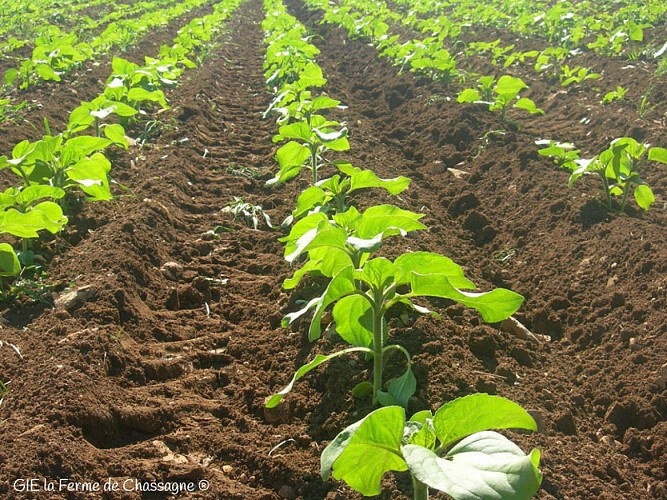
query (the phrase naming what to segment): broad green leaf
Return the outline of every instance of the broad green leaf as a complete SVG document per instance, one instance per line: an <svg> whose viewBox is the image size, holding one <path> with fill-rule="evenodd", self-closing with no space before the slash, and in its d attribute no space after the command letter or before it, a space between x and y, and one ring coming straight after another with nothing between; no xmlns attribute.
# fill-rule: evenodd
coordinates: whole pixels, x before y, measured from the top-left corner
<svg viewBox="0 0 667 500"><path fill-rule="evenodd" d="M350 177L351 181L349 193L360 189L377 187L385 189L390 194L395 195L399 194L405 190L411 182L408 178L401 176L390 179L382 179L376 176L376 174L370 170L364 170L357 168L346 162L339 162L335 165L340 171Z"/></svg>
<svg viewBox="0 0 667 500"><path fill-rule="evenodd" d="M319 227L325 225L329 225L329 221L327 215L321 212L317 212L307 216L300 220L293 226L288 235L278 239L285 244L285 249L284 253L286 260L291 255L298 251L298 254L293 257L291 261L300 255L304 248L316 235Z"/></svg>
<svg viewBox="0 0 667 500"><path fill-rule="evenodd" d="M511 96L512 98L518 95L521 90L528 88L528 86L524 83L522 79L515 77L507 75L502 75L499 79L495 87L496 94L503 96Z"/></svg>
<svg viewBox="0 0 667 500"><path fill-rule="evenodd" d="M140 87L135 87L130 89L127 94L127 98L130 103L153 102L159 104L164 109L169 109L164 92L161 90L148 91Z"/></svg>
<svg viewBox="0 0 667 500"><path fill-rule="evenodd" d="M89 136L78 136L69 139L65 144L63 149L65 149L73 152L80 157L89 155L96 151L99 151L106 148L113 142L108 139Z"/></svg>
<svg viewBox="0 0 667 500"><path fill-rule="evenodd" d="M321 474L323 479L327 480L332 469L334 479L343 480L352 488L366 496L378 495L381 491L381 479L387 471L407 471L407 465L403 459L400 448L405 418L403 408L391 406L374 411L365 418L342 431L325 449L321 457Z"/></svg>
<svg viewBox="0 0 667 500"><path fill-rule="evenodd" d="M330 355L316 355L314 359L308 363L300 367L295 373L289 384L279 392L268 398L265 404L266 408L272 408L278 405L287 393L288 393L292 390L294 383L311 371L323 363L342 355L354 352L369 352L369 349L357 347L349 348Z"/></svg>
<svg viewBox="0 0 667 500"><path fill-rule="evenodd" d="M296 207L292 214L294 218L298 218L319 206L322 206L329 198L323 189L318 186L312 186L301 192L297 199Z"/></svg>
<svg viewBox="0 0 667 500"><path fill-rule="evenodd" d="M101 153L96 153L89 158L85 158L66 171L68 178L78 184L81 190L88 195L91 201L107 201L111 199L111 194L107 175L110 172L111 164L107 158Z"/></svg>
<svg viewBox="0 0 667 500"><path fill-rule="evenodd" d="M341 298L335 305L333 309L333 319L336 325L336 332L348 343L354 346L365 347L371 347L373 343L373 312L368 300L359 295L352 295Z"/></svg>
<svg viewBox="0 0 667 500"><path fill-rule="evenodd" d="M328 306L334 302L348 295L355 293L356 289L354 281L354 268L351 266L343 269L332 278L324 293L318 300L309 329L309 339L311 342L318 339L321 334L321 317Z"/></svg>
<svg viewBox="0 0 667 500"><path fill-rule="evenodd" d="M344 127L339 130L337 130L330 132L326 132L316 127L313 131L318 138L324 143L329 143L346 137L348 132L348 128Z"/></svg>
<svg viewBox="0 0 667 500"><path fill-rule="evenodd" d="M396 268L392 262L383 257L379 257L368 261L360 271L355 271L355 278L363 281L369 285L373 290L383 291L391 284L395 281Z"/></svg>
<svg viewBox="0 0 667 500"><path fill-rule="evenodd" d="M459 103L471 103L479 101L481 97L480 93L475 89L465 89L458 94L457 101Z"/></svg>
<svg viewBox="0 0 667 500"><path fill-rule="evenodd" d="M535 431L537 427L533 418L519 405L502 397L479 393L458 398L443 405L436 411L433 421L434 430L442 446L446 447L466 436L483 431L494 429L523 429Z"/></svg>
<svg viewBox="0 0 667 500"><path fill-rule="evenodd" d="M19 71L18 70L14 68L10 68L5 72L4 77L4 81L5 85L9 87L13 85L14 82L19 75Z"/></svg>
<svg viewBox="0 0 667 500"><path fill-rule="evenodd" d="M10 277L17 276L21 271L21 266L17 256L12 246L7 243L0 243L0 277Z"/></svg>
<svg viewBox="0 0 667 500"><path fill-rule="evenodd" d="M297 122L287 125L281 126L279 129L279 134L282 138L287 139L297 139L302 141L306 143L312 143L312 132L308 124L304 122Z"/></svg>
<svg viewBox="0 0 667 500"><path fill-rule="evenodd" d="M275 157L280 167L278 174L273 178L266 182L266 185L269 186L287 181L297 176L301 170L305 165L306 160L310 158L311 154L309 148L306 146L294 141L291 141L280 147Z"/></svg>
<svg viewBox="0 0 667 500"><path fill-rule="evenodd" d="M341 138L333 140L327 141L323 141L326 148L333 151L346 151L350 149L349 142L346 136Z"/></svg>
<svg viewBox="0 0 667 500"><path fill-rule="evenodd" d="M363 213L355 232L355 237L362 239L368 239L373 238L380 234L388 236L398 234L404 235L411 231L427 229L427 227L418 221L425 215L419 214L404 210L392 205L377 205L369 208Z"/></svg>
<svg viewBox="0 0 667 500"><path fill-rule="evenodd" d="M420 296L447 298L477 310L485 321L491 323L502 321L516 312L523 302L524 298L520 295L510 290L498 288L488 292L468 292L459 290L453 286L445 276L439 275L423 275L411 273L411 292L403 296L408 298Z"/></svg>
<svg viewBox="0 0 667 500"><path fill-rule="evenodd" d="M367 381L358 383L352 390L351 393L355 398L362 399L371 396L373 389L373 384Z"/></svg>
<svg viewBox="0 0 667 500"><path fill-rule="evenodd" d="M19 212L13 208L0 213L0 233L5 232L21 238L39 238L38 232L45 229L53 234L59 233L68 220L64 216L61 207L53 202L46 201L37 205L27 212Z"/></svg>
<svg viewBox="0 0 667 500"><path fill-rule="evenodd" d="M124 149L128 149L129 144L125 135L125 130L123 126L119 124L112 124L104 126L104 133L107 138L112 141L115 145Z"/></svg>
<svg viewBox="0 0 667 500"><path fill-rule="evenodd" d="M61 79L57 72L50 66L47 64L41 63L36 66L35 70L40 79L47 81L61 81Z"/></svg>
<svg viewBox="0 0 667 500"><path fill-rule="evenodd" d="M463 269L457 264L450 259L437 253L427 252L410 252L401 255L394 260L394 265L402 272L397 274L396 278L398 283L410 283L410 273L424 274L437 274L446 276L451 285L460 289L471 289L476 288L474 284L464 277Z"/></svg>
<svg viewBox="0 0 667 500"><path fill-rule="evenodd" d="M648 210L651 205L655 202L655 198L653 193L650 187L644 184L641 184L635 187L633 195L638 205L644 210Z"/></svg>
<svg viewBox="0 0 667 500"><path fill-rule="evenodd" d="M525 98L520 98L514 103L513 107L525 110L532 114L544 114L544 111L537 107L535 103L531 99Z"/></svg>
<svg viewBox="0 0 667 500"><path fill-rule="evenodd" d="M307 274L314 271L318 270L322 261L310 259L305 263L302 267L295 271L291 278L286 278L283 283L283 289L288 290L295 288L300 282L303 277Z"/></svg>
<svg viewBox="0 0 667 500"><path fill-rule="evenodd" d="M60 199L65 196L65 191L62 189L54 186L44 185L33 185L25 187L18 192L16 198L16 202L23 205L29 204L42 198L47 198Z"/></svg>
<svg viewBox="0 0 667 500"><path fill-rule="evenodd" d="M402 452L412 474L416 479L430 487L446 493L456 500L501 499L528 500L538 491L543 476L538 468L540 455L538 450L533 450L530 455L525 455L521 449L505 437L495 432L481 432L468 437L452 448L445 458L440 458L432 451L423 447L410 444L403 447Z"/></svg>
<svg viewBox="0 0 667 500"><path fill-rule="evenodd" d="M322 109L328 109L337 107L341 102L324 95L320 95L312 100L310 106L312 111L316 111Z"/></svg>
<svg viewBox="0 0 667 500"><path fill-rule="evenodd" d="M654 147L648 150L648 160L655 161L667 164L667 149L659 147Z"/></svg>
<svg viewBox="0 0 667 500"><path fill-rule="evenodd" d="M390 380L387 384L387 392L393 397L397 404L407 409L409 399L415 394L417 382L415 377L410 367L408 367L404 374L399 377Z"/></svg>
<svg viewBox="0 0 667 500"><path fill-rule="evenodd" d="M89 102L82 105L74 109L70 114L67 129L71 135L73 134L86 129L94 123L95 119L90 112Z"/></svg>

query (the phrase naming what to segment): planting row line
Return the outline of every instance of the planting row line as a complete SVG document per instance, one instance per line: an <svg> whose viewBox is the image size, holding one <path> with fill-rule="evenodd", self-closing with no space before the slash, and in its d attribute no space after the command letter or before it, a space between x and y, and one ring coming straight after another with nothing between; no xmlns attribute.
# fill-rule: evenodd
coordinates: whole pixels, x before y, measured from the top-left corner
<svg viewBox="0 0 667 500"><path fill-rule="evenodd" d="M388 35L389 25L396 17L382 1L362 0L341 0L339 8L331 8L327 0L304 0L309 7L324 9L323 22L336 24L346 29L351 37L361 37L371 40L381 56L389 57L401 70L407 67L412 71L424 73L431 78L449 82L457 75L456 60L442 45L444 37L457 36L461 33L461 25L456 30L451 26L430 37L400 44L400 35ZM611 211L625 212L627 198L631 192L639 207L646 211L656 200L648 184L640 175L640 167L650 161L667 163L667 151L660 147L650 148L630 137L622 137L612 141L606 150L589 159L580 158L572 144L540 139L536 142L541 145L546 144L550 147L539 154L554 157L558 166L570 172L570 187L579 178L585 175L593 175L602 179L604 207ZM491 76L479 76L476 86L459 91L457 103L469 103L485 106L490 111L498 114L504 127L510 126L507 112L514 107L535 114L544 114L532 100L520 95L529 88L522 79L505 74L498 78ZM571 76L563 84L569 81L584 80L592 75L573 69L579 76Z"/></svg>
<svg viewBox="0 0 667 500"><path fill-rule="evenodd" d="M555 4L544 1L536 2L525 0L516 1L496 0L482 4L473 1L427 0L394 0L405 23L413 26L420 25L424 26L438 24L471 27L490 27L510 31L521 36L537 36L556 46L571 49L590 49L601 55L621 55L630 59L635 59L641 56L651 57L661 48L644 44L646 32L650 32L656 23L663 21L667 8L663 2L656 0L637 2L621 2L615 10L614 5L563 1Z"/></svg>
<svg viewBox="0 0 667 500"><path fill-rule="evenodd" d="M11 53L26 45L37 44L46 38L55 39L65 36L63 32L76 35L77 40L81 42L86 41L93 42L97 36L92 32L105 25L168 7L177 0L169 0L165 2L151 1L141 1L130 6L120 3L110 4L99 4L105 6L108 12L102 16L94 18L84 15L78 15L74 12L70 12L67 19L51 20L45 23L31 22L27 28L21 23L7 27L13 34L0 44L0 53L5 53L7 57L20 62L20 57L13 57ZM114 28L116 24L109 27L107 31ZM66 30L61 29L63 25L67 26Z"/></svg>
<svg viewBox="0 0 667 500"><path fill-rule="evenodd" d="M17 67L5 71L4 84L8 87L16 86L23 90L40 81L61 81L62 76L81 66L84 62L120 49L125 50L158 26L166 26L172 20L211 2L211 0L185 0L167 9L147 12L139 18L126 19L111 24L91 42L81 42L75 33L63 33L59 30L42 35L37 39L30 59L23 60ZM160 3L156 0L155 6Z"/></svg>
<svg viewBox="0 0 667 500"><path fill-rule="evenodd" d="M0 243L0 276L7 281L2 283L2 294L5 299L12 299L23 291L22 284L25 280L37 280L42 272L41 266L37 265L32 247L34 240L40 237L40 232L59 233L67 223L67 211L72 202L82 195L89 201L111 200L110 176L111 164L104 151L113 146L126 149L130 146L126 134L128 129L147 119L148 113L156 107L167 108L168 104L161 87L174 87L185 70L197 66L194 62L207 54L215 36L219 35L221 25L243 0L222 0L210 15L195 19L181 29L172 46L163 45L157 58L147 57L143 66L115 57L103 93L91 101L83 103L71 112L66 129L59 133L53 133L45 119L46 135L37 142L22 141L13 148L11 158L0 156L0 169L9 168L18 178L19 184L0 193L0 234L7 234L19 239L20 251L16 252L12 244Z"/></svg>
<svg viewBox="0 0 667 500"><path fill-rule="evenodd" d="M382 477L387 471L411 471L415 498L428 498L429 486L459 498L490 493L527 499L538 490L541 480L538 450L526 455L506 437L487 429L511 428L536 429L535 422L524 410L507 399L481 394L461 398L444 405L434 415L429 411L419 412L406 422L405 410L417 384L408 350L397 344L387 345L389 338L387 312L395 306L407 306L420 313L437 315L414 301L421 297L447 298L477 310L487 322L498 322L514 314L524 299L512 291L498 288L489 292L473 292L475 285L464 277L462 268L446 257L432 252L407 252L392 261L377 254L388 238L427 229L420 215L389 204L370 206L361 212L354 204L354 194L362 189L379 188L395 195L406 190L410 182L405 176L387 180L342 160L327 161L329 151L343 152L349 149L346 125L326 118L322 113L341 104L324 94L312 95L327 83L314 58L320 51L309 42L304 26L286 12L281 0L265 0L267 15L263 25L267 47L265 66L267 84L276 96L266 113L276 112L279 129L274 142L288 141L276 153L279 171L266 185L275 186L297 178L302 170L310 170L310 185L301 192L291 216L284 224L290 232L279 240L285 244L284 259L301 267L284 282L284 289L293 289L307 277L325 288L322 294L309 300L304 308L286 315L282 325L288 327L307 314L312 314L308 334L310 342L320 339L322 315L332 307L333 330L348 347L327 355L319 354L297 370L289 384L266 401L267 408L277 407L299 379L323 363L343 355L362 353L373 362L373 382L360 382L352 391L356 397L371 397L374 405L384 406L342 431L322 453L321 472L324 479L332 475L366 496L380 494ZM404 355L406 368L402 375L384 383L383 371L392 353ZM487 463L469 460L474 451L487 455ZM509 471L520 471L517 477Z"/></svg>

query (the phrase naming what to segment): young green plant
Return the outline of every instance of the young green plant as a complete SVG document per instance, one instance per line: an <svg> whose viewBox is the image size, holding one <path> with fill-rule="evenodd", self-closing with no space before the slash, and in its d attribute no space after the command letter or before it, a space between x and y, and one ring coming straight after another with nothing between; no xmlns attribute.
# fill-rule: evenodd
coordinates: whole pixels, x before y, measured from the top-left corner
<svg viewBox="0 0 667 500"><path fill-rule="evenodd" d="M351 488L365 496L380 495L382 477L389 471L410 471L414 500L428 500L430 487L443 492L453 499L529 499L539 490L543 475L539 469L540 453L536 448L527 455L513 442L491 429L519 429L533 431L538 430L534 419L517 404L501 397L484 394L474 394L451 401L442 406L433 414L428 410L419 412L407 421L403 407L393 406L377 409L338 434L321 455L321 475L324 481L331 476L337 480L344 480Z"/></svg>

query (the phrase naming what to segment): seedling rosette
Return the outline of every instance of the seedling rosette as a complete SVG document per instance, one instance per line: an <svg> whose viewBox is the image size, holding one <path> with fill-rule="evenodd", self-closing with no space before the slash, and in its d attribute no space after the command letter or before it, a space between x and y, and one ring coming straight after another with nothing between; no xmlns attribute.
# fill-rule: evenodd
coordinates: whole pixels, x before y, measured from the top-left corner
<svg viewBox="0 0 667 500"><path fill-rule="evenodd" d="M539 469L540 452L536 448L526 455L515 443L491 429L520 429L533 431L538 428L532 417L516 403L500 397L483 394L475 394L454 400L442 406L433 414L428 410L419 412L406 422L404 408L391 406L376 410L338 434L321 454L321 475L325 481L331 476L337 480L343 480L353 489L367 497L381 494L381 480L385 473L409 471L412 478L414 500L427 500L429 487L441 491L457 500L490 499L510 498L514 500L529 499L539 490L543 475Z"/></svg>

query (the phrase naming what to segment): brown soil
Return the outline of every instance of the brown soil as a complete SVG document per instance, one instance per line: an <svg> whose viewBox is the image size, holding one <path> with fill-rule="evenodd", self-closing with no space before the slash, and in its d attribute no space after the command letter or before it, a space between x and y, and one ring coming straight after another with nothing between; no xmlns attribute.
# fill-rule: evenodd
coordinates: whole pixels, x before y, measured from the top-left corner
<svg viewBox="0 0 667 500"><path fill-rule="evenodd" d="M260 0L248 0L230 23L225 42L201 68L189 72L181 87L169 95L174 108L165 117L177 126L146 147L115 158L114 178L128 187L112 204L82 204L65 233L39 250L53 256L48 269L56 288L91 286L94 294L64 309L29 302L7 306L0 329L0 380L10 384L0 407L0 425L5 437L0 452L0 496L7 498L164 498L164 494L144 492L43 492L43 480L57 487L58 478L130 486L125 482L193 484L192 498L357 498L344 484L320 480L319 452L340 430L369 411L369 403L351 398L349 390L371 372L361 358L338 359L301 380L279 412L264 411L263 399L285 385L295 368L317 352L331 352L335 339L307 343L303 325L293 332L280 327L280 318L313 290L284 293L280 282L292 272L282 257L281 230L253 230L219 210L237 196L264 207L275 223L286 217L305 181L272 190L262 187L275 169L274 121L260 118L271 98L264 85ZM420 249L442 252L461 264L482 290L504 285L527 297L517 318L535 333L550 336L552 341L523 341L458 306L440 300L430 304L444 314L441 321L421 316L409 327L392 317L390 335L413 353L419 389L412 408L435 407L455 397L481 390L506 396L541 416L544 432L531 436L512 436L525 448L540 447L545 480L538 498L664 498L667 494L667 471L665 467L667 392L658 371L666 361L667 172L657 166L643 172L659 199L649 212L612 217L599 207L597 183L584 181L568 190L566 176L536 154L535 139L545 137L574 141L592 155L612 137L628 134L656 145L667 146L665 127L617 107L591 107L590 116L576 96L543 84L530 95L548 114L537 118L512 115L522 128L491 135L503 125L485 110L446 100L455 90L411 75L400 75L367 44L349 40L341 30L316 24L318 17L291 1L293 12L315 31L329 94L349 106L336 116L349 122L351 150L345 157L386 177L405 174L414 182L395 204L424 214L430 231L386 245L385 255ZM410 484L405 474L386 475L384 499L410 497ZM3 154L22 138L20 129L0 130ZM18 493L16 479L38 478L40 493ZM259 178L233 175L229 167L255 167ZM373 192L357 199L360 206L389 199ZM206 232L220 225L232 230L211 239ZM595 118L588 126L578 122L584 114ZM65 117L69 108L49 111ZM171 275L160 268L173 261ZM606 74L606 84L616 85L613 75Z"/></svg>

